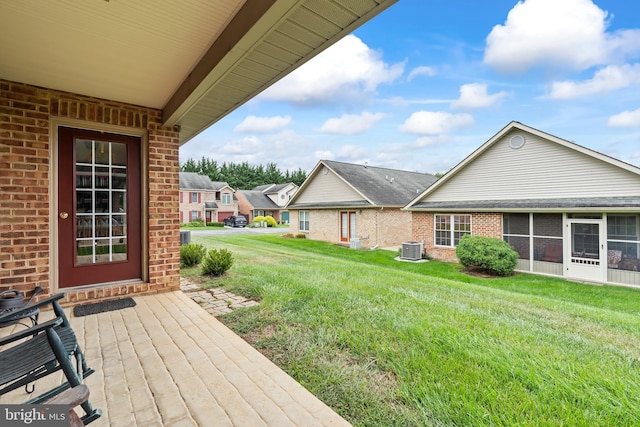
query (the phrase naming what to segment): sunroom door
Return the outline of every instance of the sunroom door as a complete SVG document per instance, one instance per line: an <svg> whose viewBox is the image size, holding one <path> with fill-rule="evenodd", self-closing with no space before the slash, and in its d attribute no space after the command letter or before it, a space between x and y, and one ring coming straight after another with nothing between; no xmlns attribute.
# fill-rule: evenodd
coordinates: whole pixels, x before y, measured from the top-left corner
<svg viewBox="0 0 640 427"><path fill-rule="evenodd" d="M569 234L569 256L565 258L567 265L567 277L587 281L595 281L599 282L604 280L606 264L604 256L604 221L595 219L572 219L568 220Z"/></svg>
<svg viewBox="0 0 640 427"><path fill-rule="evenodd" d="M141 140L137 137L61 127L59 133L58 204L58 236L59 286L63 288L136 279L141 278Z"/></svg>

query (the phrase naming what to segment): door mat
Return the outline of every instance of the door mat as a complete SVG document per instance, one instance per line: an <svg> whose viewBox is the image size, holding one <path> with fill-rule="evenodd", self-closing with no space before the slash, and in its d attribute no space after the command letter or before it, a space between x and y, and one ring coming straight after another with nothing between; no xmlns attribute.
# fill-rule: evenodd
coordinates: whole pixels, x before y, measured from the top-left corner
<svg viewBox="0 0 640 427"><path fill-rule="evenodd" d="M135 306L136 304L132 298L129 297L117 300L104 301L96 303L80 305L74 307L73 312L76 317L86 316L103 312L113 311Z"/></svg>

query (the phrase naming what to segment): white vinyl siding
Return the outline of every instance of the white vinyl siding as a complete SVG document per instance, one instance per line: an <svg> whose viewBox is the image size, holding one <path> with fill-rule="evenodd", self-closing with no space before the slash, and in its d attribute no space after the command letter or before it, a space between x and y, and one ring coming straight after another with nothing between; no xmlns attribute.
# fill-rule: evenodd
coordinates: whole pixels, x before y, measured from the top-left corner
<svg viewBox="0 0 640 427"><path fill-rule="evenodd" d="M351 201L361 201L365 199L341 179L328 169L323 166L307 185L302 193L299 194L294 203L319 203Z"/></svg>
<svg viewBox="0 0 640 427"><path fill-rule="evenodd" d="M630 196L638 193L638 175L562 145L516 129L507 134L457 173L453 179L445 183L426 199L431 202L442 201L531 199ZM523 134L526 139L525 145L519 149L509 148L509 139L515 134Z"/></svg>

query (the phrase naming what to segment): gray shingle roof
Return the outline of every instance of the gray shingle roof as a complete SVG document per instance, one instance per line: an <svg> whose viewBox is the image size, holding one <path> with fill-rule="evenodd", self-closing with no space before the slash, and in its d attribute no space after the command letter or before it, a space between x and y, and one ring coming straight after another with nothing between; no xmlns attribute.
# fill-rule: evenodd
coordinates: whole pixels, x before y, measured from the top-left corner
<svg viewBox="0 0 640 427"><path fill-rule="evenodd" d="M326 160L322 160L325 164L377 206L405 206L428 187L438 180L434 175L423 173L354 164Z"/></svg>
<svg viewBox="0 0 640 427"><path fill-rule="evenodd" d="M252 190L259 191L264 191L274 186L276 184L265 184L267 185L262 185L254 187Z"/></svg>
<svg viewBox="0 0 640 427"><path fill-rule="evenodd" d="M415 204L409 209L428 210L438 210L442 209L451 210L472 210L497 212L516 209L529 210L562 209L585 208L607 208L611 209L630 208L636 208L640 207L640 196L630 197L577 198L546 199L508 200L455 201L425 202Z"/></svg>
<svg viewBox="0 0 640 427"><path fill-rule="evenodd" d="M269 197L259 190L239 190L238 193L244 196L254 209L258 209L265 210L269 209L272 210L278 210L282 208L272 201Z"/></svg>
<svg viewBox="0 0 640 427"><path fill-rule="evenodd" d="M193 190L204 190L217 191L227 186L228 186L227 182L223 182L213 181L207 176L202 175L192 172L179 172L180 189Z"/></svg>
<svg viewBox="0 0 640 427"><path fill-rule="evenodd" d="M205 209L217 209L218 207L217 203L215 202L205 202Z"/></svg>

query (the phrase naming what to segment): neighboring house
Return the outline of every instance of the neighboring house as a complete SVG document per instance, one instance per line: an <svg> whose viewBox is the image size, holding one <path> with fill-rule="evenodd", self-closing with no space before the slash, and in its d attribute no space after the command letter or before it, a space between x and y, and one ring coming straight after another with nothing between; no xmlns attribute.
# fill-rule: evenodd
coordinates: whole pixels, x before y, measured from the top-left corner
<svg viewBox="0 0 640 427"><path fill-rule="evenodd" d="M179 208L179 219L181 223L188 223L197 219L203 220L205 224L212 222L223 222L225 218L238 214L238 201L234 194L234 190L225 182L220 182L212 181L209 177L190 172L180 172L179 177L180 185Z"/></svg>
<svg viewBox="0 0 640 427"><path fill-rule="evenodd" d="M351 245L351 239L358 239L361 247L366 248L398 246L411 238L412 214L400 209L436 181L436 177L428 174L324 160L320 160L287 206L291 214L291 233L306 233L309 238L333 243Z"/></svg>
<svg viewBox="0 0 640 427"><path fill-rule="evenodd" d="M284 223L289 223L289 212L283 208L298 190L298 186L293 183L288 183L284 184L269 184L255 187L251 190L239 190L237 193L240 209L240 213L247 217L249 221L258 216L271 216L277 221Z"/></svg>
<svg viewBox="0 0 640 427"><path fill-rule="evenodd" d="M179 150L180 146L393 4L396 0L311 2L306 0L274 1L215 0L196 2L91 1L82 3L33 0L0 3L0 109L0 290L15 288L27 294L38 285L46 289L42 296L67 291L66 302L73 302L179 290Z"/></svg>
<svg viewBox="0 0 640 427"><path fill-rule="evenodd" d="M489 236L504 239L519 253L518 271L565 277L571 279L615 284L640 285L640 168L612 158L517 122L512 122L504 128L409 204L406 209L413 212L413 240L424 240L427 255L440 260L456 261L455 246L464 234Z"/></svg>

